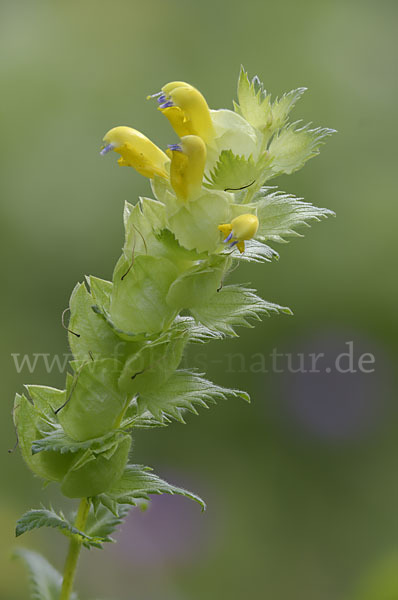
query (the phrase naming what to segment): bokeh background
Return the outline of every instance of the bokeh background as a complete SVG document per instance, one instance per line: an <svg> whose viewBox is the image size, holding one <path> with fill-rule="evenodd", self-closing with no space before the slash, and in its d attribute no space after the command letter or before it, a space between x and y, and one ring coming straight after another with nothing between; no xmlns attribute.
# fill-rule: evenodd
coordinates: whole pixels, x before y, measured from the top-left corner
<svg viewBox="0 0 398 600"><path fill-rule="evenodd" d="M2 260L0 348L2 352L0 546L0 597L5 600L23 600L29 596L23 566L9 558L17 544L42 550L61 569L67 542L51 529L14 539L14 523L20 514L42 502L69 509L52 485L44 491L24 466L18 452L6 453L15 440L11 418L13 395L27 382L63 387L64 375L56 367L48 374L41 358L32 374L26 366L18 373L12 354L61 354L69 352L60 319L76 281L91 273L108 279L122 247L122 202L150 193L148 183L131 169L118 169L113 156L102 159L98 152L103 133L119 123L137 127L162 146L177 141L166 120L145 97L171 79L187 80L202 90L212 108L231 107L241 62L276 95L303 85L309 88L293 116L340 131L302 171L275 181L279 188L337 212L337 217L306 230L306 237L276 248L282 254L279 263L241 267L232 278L252 283L265 298L291 306L296 316L273 317L242 333L240 339L214 343L191 351L187 359L219 383L249 390L254 403L226 402L163 431L141 432L135 436L134 462L152 465L162 477L200 493L208 502L207 514L184 498L156 497L147 513L133 512L119 535L119 543L102 551L84 551L78 578L82 598L162 600L182 600L268 598L274 600L393 600L398 598L397 437L398 415L396 401L397 278L396 115L397 111L396 44L397 3L392 0L213 1L3 0L0 11L1 143L0 243ZM326 356L320 373L294 373L300 357L322 351ZM341 374L333 367L335 358L352 347L356 372ZM371 353L375 360L371 374L358 371L358 360L363 353ZM276 373L269 355L274 351L284 355Z"/></svg>

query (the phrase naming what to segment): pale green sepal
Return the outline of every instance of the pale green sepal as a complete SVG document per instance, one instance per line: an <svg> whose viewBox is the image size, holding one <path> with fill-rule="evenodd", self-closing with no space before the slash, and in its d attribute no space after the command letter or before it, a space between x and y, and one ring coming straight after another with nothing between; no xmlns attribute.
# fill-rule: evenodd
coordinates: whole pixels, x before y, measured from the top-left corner
<svg viewBox="0 0 398 600"><path fill-rule="evenodd" d="M83 441L101 436L109 432L109 430L117 426L118 419L126 406L127 398L126 394L119 389L118 382L122 367L121 363L115 359L103 359L84 363L76 372L72 381L68 378L66 404L58 413L58 419L67 435L77 441Z"/></svg>
<svg viewBox="0 0 398 600"><path fill-rule="evenodd" d="M175 192L171 186L170 181L164 178L157 176L150 180L151 189L156 199L160 202L167 205L167 200L170 195L175 197Z"/></svg>
<svg viewBox="0 0 398 600"><path fill-rule="evenodd" d="M166 304L165 299L170 285L178 275L177 268L168 259L144 255L137 256L133 262L128 262L122 254L117 264L114 272L112 293L110 309L110 319L116 328L131 335L144 333L151 334L161 331L172 321L176 313Z"/></svg>
<svg viewBox="0 0 398 600"><path fill-rule="evenodd" d="M140 350L130 357L126 362L121 373L119 380L119 387L131 396L138 393L144 393L160 386L168 379L178 366L181 360L184 347L188 340L188 332L182 333L171 331L163 340L145 343Z"/></svg>
<svg viewBox="0 0 398 600"><path fill-rule="evenodd" d="M71 349L75 358L81 360L90 360L94 357L99 358L113 357L117 349L119 354L123 355L124 351L120 344L120 339L99 314L94 311L93 307L97 302L88 291L84 283L78 283L71 295L70 304L71 313L68 328L69 329L68 336ZM98 282L92 282L98 296L99 296L98 286Z"/></svg>
<svg viewBox="0 0 398 600"><path fill-rule="evenodd" d="M99 495L99 500L114 513L116 507L120 504L124 505L127 504L134 506L138 504L143 500L149 500L149 495L172 494L181 495L191 499L200 504L203 511L207 506L200 497L182 488L172 485L161 479L153 473L151 468L140 465L127 465L127 466L120 480L105 494Z"/></svg>
<svg viewBox="0 0 398 600"><path fill-rule="evenodd" d="M111 281L104 280L91 275L87 279L88 284L90 288L90 292L96 306L100 308L102 312L107 311L109 312L110 303L111 299L112 287L113 285Z"/></svg>
<svg viewBox="0 0 398 600"><path fill-rule="evenodd" d="M273 159L272 165L272 169L275 175L282 173L290 174L299 169L304 165L307 160L319 154L319 148L335 130L324 128L320 128L310 129L310 124L306 125L302 127L298 127L300 122L298 121L289 125L273 137L268 150Z"/></svg>
<svg viewBox="0 0 398 600"><path fill-rule="evenodd" d="M223 333L229 336L237 336L234 327L239 326L252 327L251 321L256 320L261 320L261 316L279 312L287 314L292 314L290 309L264 300L255 294L253 290L237 285L230 285L222 288L207 304L192 310L193 316L209 328Z"/></svg>
<svg viewBox="0 0 398 600"><path fill-rule="evenodd" d="M207 175L213 170L219 158L220 153L224 150L230 150L236 155L242 155L247 158L253 156L256 160L259 150L259 138L256 131L247 120L237 113L227 109L210 110L213 125L215 130L215 139L207 146L207 158L205 171Z"/></svg>
<svg viewBox="0 0 398 600"><path fill-rule="evenodd" d="M103 452L95 453L88 450L85 451L86 456L78 454L64 478L61 485L61 490L64 495L71 498L79 498L95 496L108 490L121 476L126 465L131 444L131 438L128 434L124 435L121 434L119 444Z"/></svg>
<svg viewBox="0 0 398 600"><path fill-rule="evenodd" d="M51 422L55 422L55 411L62 405L65 400L65 390L61 390L47 386L27 384L23 387L25 387L33 403L36 410L40 412Z"/></svg>
<svg viewBox="0 0 398 600"><path fill-rule="evenodd" d="M47 481L60 481L71 466L72 456L61 456L59 453L51 452L32 455L32 443L44 436L42 431L51 429L52 423L48 417L52 408L50 405L48 409L44 406L37 408L23 395L16 394L13 415L21 453L28 467L37 475ZM55 390L56 402L59 398L59 390Z"/></svg>
<svg viewBox="0 0 398 600"><path fill-rule="evenodd" d="M180 245L175 236L169 229L162 229L156 236L159 243L156 255L161 256L171 261L178 270L179 274L190 268L193 263L207 258L207 253L203 252L199 253L195 250L189 250Z"/></svg>
<svg viewBox="0 0 398 600"><path fill-rule="evenodd" d="M166 207L166 212L168 216L173 214L178 211L181 205L181 200L178 199L175 192L171 186L169 181L162 178L156 178L151 180L151 184L152 190L157 200L163 203Z"/></svg>
<svg viewBox="0 0 398 600"><path fill-rule="evenodd" d="M136 204L132 204L126 201L124 206L123 219L125 229L127 230L134 219L134 214L137 214L137 208L141 214L136 224L145 223L145 228L149 227L150 231L158 232L165 227L165 215L163 203L153 199L141 196ZM166 182L163 178L162 182Z"/></svg>
<svg viewBox="0 0 398 600"><path fill-rule="evenodd" d="M161 243L159 242L156 234L160 232L166 225L166 216L164 204L155 200L148 198L140 198L136 205L132 205L126 202L124 212L125 238L124 250L123 248L126 259L131 260L133 252L135 256L142 254L158 255L162 253Z"/></svg>
<svg viewBox="0 0 398 600"><path fill-rule="evenodd" d="M180 244L189 250L196 250L199 252L214 252L217 248L220 242L220 234L218 228L218 224L228 222L230 213L229 208L229 194L215 190L206 192L201 197L185 206L181 206L176 214L169 217L169 227Z"/></svg>
<svg viewBox="0 0 398 600"><path fill-rule="evenodd" d="M299 227L308 226L311 221L319 221L330 216L335 216L334 212L328 209L315 207L311 204L289 194L277 191L268 193L271 188L262 188L256 198L257 210L257 214L259 221L259 227L256 237L261 240L265 241L270 240L276 242L285 242L284 238L290 236L301 236L295 229Z"/></svg>
<svg viewBox="0 0 398 600"><path fill-rule="evenodd" d="M249 203L245 204L241 203L231 203L230 206L231 216L231 220L238 216L242 215L243 214L255 214L256 216L257 211L257 207L255 203ZM244 192L240 192L241 195Z"/></svg>
<svg viewBox="0 0 398 600"><path fill-rule="evenodd" d="M114 348L113 357L122 361L131 354L137 351L140 347L142 340L146 337L142 335L129 334L117 328L111 320L109 313L112 294L113 283L91 276L88 279L91 294L95 303L92 309L97 316L104 321L105 325L110 328L117 341ZM92 354L96 358L95 353Z"/></svg>
<svg viewBox="0 0 398 600"><path fill-rule="evenodd" d="M23 560L28 569L30 582L31 600L59 600L62 586L62 576L43 556L36 552L22 548L19 548L14 551L14 556ZM77 600L77 596L73 593L70 600Z"/></svg>
<svg viewBox="0 0 398 600"><path fill-rule="evenodd" d="M208 408L210 404L214 404L219 400L229 397L242 398L248 401L249 397L245 392L221 387L205 379L195 372L184 370L178 370L168 380L158 391L141 395L137 400L139 408L143 411L148 410L156 419L161 420L165 417L175 419L184 424L183 415L185 411L189 411L197 415L196 407Z"/></svg>
<svg viewBox="0 0 398 600"><path fill-rule="evenodd" d="M138 396L134 396L131 401L123 419L121 424L121 428L126 430L134 428L142 429L157 428L161 428L167 426L167 424L154 418L152 414L148 411L140 412L138 408L137 401Z"/></svg>
<svg viewBox="0 0 398 600"><path fill-rule="evenodd" d="M96 306L93 306L94 312L99 315L117 336L119 338L121 351L118 350L119 346L116 349L115 356L118 358L123 359L124 353L124 349L129 349L129 353L133 352L139 349L141 343L148 338L153 338L153 333L147 336L145 333L139 334L132 332L127 332L115 326L111 319L110 314L106 311L102 311L100 307ZM125 344L127 342L127 347Z"/></svg>
<svg viewBox="0 0 398 600"><path fill-rule="evenodd" d="M210 297L214 294L221 285L224 273L227 266L226 258L220 256L214 258L210 261L206 261L193 267L178 277L170 287L166 299L167 304L179 311L185 308L191 308L199 304L206 303Z"/></svg>

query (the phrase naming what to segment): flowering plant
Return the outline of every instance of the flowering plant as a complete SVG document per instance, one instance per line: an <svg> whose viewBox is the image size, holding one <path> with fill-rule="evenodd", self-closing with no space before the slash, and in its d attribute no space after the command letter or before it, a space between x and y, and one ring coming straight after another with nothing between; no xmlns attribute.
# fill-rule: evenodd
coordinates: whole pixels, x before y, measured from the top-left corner
<svg viewBox="0 0 398 600"><path fill-rule="evenodd" d="M184 423L184 415L228 397L250 399L245 392L216 385L194 370L179 368L186 345L237 335L235 329L271 313L291 314L290 309L262 299L252 289L224 282L234 265L246 262L266 263L279 257L270 244L297 234L295 228L334 214L276 190L267 183L280 174L294 172L315 155L332 130L302 126L288 121L290 111L305 90L301 87L273 101L256 76L251 82L242 68L238 85L238 101L232 110L210 110L203 95L192 85L178 81L169 83L150 97L169 121L180 139L164 152L143 134L127 126L114 127L105 136L101 155L117 152L119 165L132 167L150 180L154 199L143 197L134 205L127 203L124 211L125 243L110 282L92 276L77 284L70 297L69 342L74 357L63 389L27 384L26 393L15 395L14 417L21 453L30 470L46 482L57 482L64 496L81 499L74 523L51 508L30 510L17 521L17 535L38 527L55 527L71 539L63 577L44 558L28 550L18 550L31 572L32 598L43 600L68 600L76 597L72 590L80 547L101 548L132 506L146 505L151 494L180 494L195 500L204 509L206 504L194 494L163 481L147 467L128 463L132 431L137 428L166 427L173 419Z"/></svg>

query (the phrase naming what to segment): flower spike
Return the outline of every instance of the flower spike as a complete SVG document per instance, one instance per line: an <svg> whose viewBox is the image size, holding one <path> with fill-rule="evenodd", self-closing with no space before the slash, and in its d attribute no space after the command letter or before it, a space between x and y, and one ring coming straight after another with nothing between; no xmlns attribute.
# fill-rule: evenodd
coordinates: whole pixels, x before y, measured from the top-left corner
<svg viewBox="0 0 398 600"><path fill-rule="evenodd" d="M224 242L225 243L231 242L230 247L237 245L237 247L242 254L245 249L245 241L252 239L257 232L259 224L257 216L249 213L238 216L233 219L230 224L222 224L217 227L225 237Z"/></svg>
<svg viewBox="0 0 398 600"><path fill-rule="evenodd" d="M193 200L197 198L201 191L206 158L206 147L203 141L199 136L193 135L188 135L181 138L180 144L169 145L168 153L171 157L170 174L170 182L177 196L184 201Z"/></svg>
<svg viewBox="0 0 398 600"><path fill-rule="evenodd" d="M195 88L187 83L179 81L167 83L160 92L147 97L150 98L156 97L159 104L158 109L167 117L177 134L181 137L188 135L196 135L200 137L207 143L213 139L214 135L214 131L209 109L206 101L202 94Z"/></svg>
<svg viewBox="0 0 398 600"><path fill-rule="evenodd" d="M166 166L170 161L166 154L144 135L140 132L132 128L124 126L119 126L108 131L103 140L105 145L99 154L104 155L112 150L118 152L121 156L118 161L119 165L124 166L130 166L134 168L142 175L151 179L156 175L165 178L169 178Z"/></svg>
<svg viewBox="0 0 398 600"><path fill-rule="evenodd" d="M285 237L298 235L295 229L334 214L270 187L267 181L282 173L293 173L318 152L320 145L332 131L288 122L288 113L302 93L301 88L272 101L258 78L250 80L242 67L234 113L229 109L209 110L205 98L186 82L173 81L152 97L178 133L164 152L137 130L127 127L113 127L105 136L100 155L117 152L120 165L131 166L150 180L154 198L143 196L133 203L126 201L123 213L125 240L110 281L91 275L76 285L60 321L68 333L71 357L63 389L28 384L25 395L16 393L13 414L17 444L29 469L47 483L56 482L64 496L81 500L73 522L51 507L30 510L17 521L16 535L41 527L54 527L71 539L63 577L42 557L30 551L19 552L34 577L34 598L71 600L78 556L82 546L101 548L117 525L127 516L127 508L150 500L152 494L176 494L196 500L204 510L206 505L198 496L160 479L149 467L129 463L132 430L167 426L174 420L184 424L186 416L228 397L250 401L248 393L213 383L186 365L185 352L187 345L238 336L237 326L252 327L252 322L272 313L292 314L289 308L262 299L251 286L223 283L241 262L266 263L279 256L267 243L283 243ZM95 231L98 245L108 233ZM63 323L67 311L69 323Z"/></svg>

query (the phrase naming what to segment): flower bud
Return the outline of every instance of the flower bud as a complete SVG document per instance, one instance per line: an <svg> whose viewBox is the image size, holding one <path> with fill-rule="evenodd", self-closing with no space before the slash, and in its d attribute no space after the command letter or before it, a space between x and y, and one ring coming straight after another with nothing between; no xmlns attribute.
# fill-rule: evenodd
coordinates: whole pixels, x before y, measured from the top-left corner
<svg viewBox="0 0 398 600"><path fill-rule="evenodd" d="M249 213L238 216L233 219L230 224L222 224L217 227L225 237L224 241L225 243L230 242L230 247L236 245L241 253L245 250L245 246L244 242L253 238L257 232L259 224L257 216Z"/></svg>
<svg viewBox="0 0 398 600"><path fill-rule="evenodd" d="M161 93L156 94L159 104L159 110L167 117L177 134L181 137L188 135L195 135L199 136L207 143L213 139L214 135L214 130L208 105L204 97L196 88L185 82L175 81L164 85Z"/></svg>

